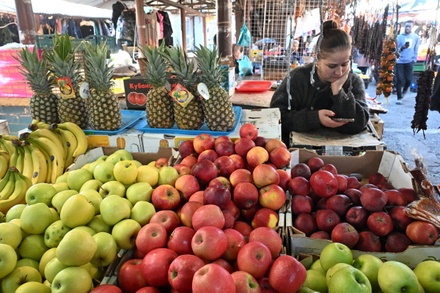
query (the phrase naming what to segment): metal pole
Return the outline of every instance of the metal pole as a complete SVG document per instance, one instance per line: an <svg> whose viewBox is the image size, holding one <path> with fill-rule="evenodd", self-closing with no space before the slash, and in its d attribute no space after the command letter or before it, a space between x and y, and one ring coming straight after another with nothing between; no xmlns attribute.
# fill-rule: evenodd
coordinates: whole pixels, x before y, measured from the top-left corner
<svg viewBox="0 0 440 293"><path fill-rule="evenodd" d="M223 1L225 0L217 0L217 6L216 4L217 10L218 29L217 40L220 57L225 57L232 55L232 38L231 29L232 7L232 0Z"/></svg>
<svg viewBox="0 0 440 293"><path fill-rule="evenodd" d="M19 38L21 43L27 45L35 43L36 27L34 15L31 0L15 0L17 20L18 26Z"/></svg>

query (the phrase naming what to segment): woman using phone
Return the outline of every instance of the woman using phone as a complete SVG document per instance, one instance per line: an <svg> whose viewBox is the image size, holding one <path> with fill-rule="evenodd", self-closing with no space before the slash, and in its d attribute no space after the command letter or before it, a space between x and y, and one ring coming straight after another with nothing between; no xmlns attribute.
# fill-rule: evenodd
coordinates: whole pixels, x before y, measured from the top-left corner
<svg viewBox="0 0 440 293"><path fill-rule="evenodd" d="M289 138L291 132L307 132L325 128L331 128L338 132L348 134L356 134L361 132L365 129L369 119L369 110L366 102L364 82L359 76L351 71L351 55L352 49L350 37L346 32L338 28L336 22L331 20L323 23L322 30L316 46L316 54L317 60L313 63L297 67L291 71L274 93L270 106L279 108L281 113L282 140L290 147ZM335 118L351 118L351 121L335 121Z"/></svg>

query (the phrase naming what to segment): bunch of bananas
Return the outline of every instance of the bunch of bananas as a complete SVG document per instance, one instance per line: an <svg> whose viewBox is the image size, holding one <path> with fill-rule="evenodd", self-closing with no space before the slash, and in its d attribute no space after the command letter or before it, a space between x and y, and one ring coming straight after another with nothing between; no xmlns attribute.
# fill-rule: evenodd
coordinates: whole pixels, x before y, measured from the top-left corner
<svg viewBox="0 0 440 293"><path fill-rule="evenodd" d="M380 96L382 93L386 98L390 96L393 88L394 68L396 61L396 43L394 38L389 38L383 42L383 48L379 68L379 79L377 83L376 90L376 95Z"/></svg>
<svg viewBox="0 0 440 293"><path fill-rule="evenodd" d="M0 211L4 214L13 206L21 203L25 203L25 196L28 189L32 184L31 180L18 171L13 165L7 169L6 173L0 181Z"/></svg>

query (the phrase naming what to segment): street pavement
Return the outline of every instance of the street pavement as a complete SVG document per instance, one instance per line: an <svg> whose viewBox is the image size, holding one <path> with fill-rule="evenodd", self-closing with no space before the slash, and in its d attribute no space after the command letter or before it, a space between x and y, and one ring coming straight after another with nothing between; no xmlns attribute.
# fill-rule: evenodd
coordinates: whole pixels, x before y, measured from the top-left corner
<svg viewBox="0 0 440 293"><path fill-rule="evenodd" d="M379 114L379 116L384 122L384 132L382 140L386 145L388 150L395 151L401 155L410 169L415 168L415 160L418 158L422 160L426 167L431 183L436 184L440 184L440 113L437 111L428 111L427 130L423 131L421 130L417 133L411 128L411 124L415 111L415 98L418 93L409 91L402 100L402 105L396 105L397 97L394 93L386 99L383 95L376 97L375 88L375 83L373 80L365 90L371 99L375 97L377 102L381 103L382 107L389 111L385 114Z"/></svg>

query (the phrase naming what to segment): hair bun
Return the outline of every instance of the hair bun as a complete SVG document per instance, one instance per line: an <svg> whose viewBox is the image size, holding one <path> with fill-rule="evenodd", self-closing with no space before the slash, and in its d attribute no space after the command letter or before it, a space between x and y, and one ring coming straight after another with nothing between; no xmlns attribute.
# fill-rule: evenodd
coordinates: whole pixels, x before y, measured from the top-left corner
<svg viewBox="0 0 440 293"><path fill-rule="evenodd" d="M327 32L333 29L337 29L338 27L336 21L332 20L328 20L324 22L323 21L322 27L322 31L323 35L326 35Z"/></svg>

